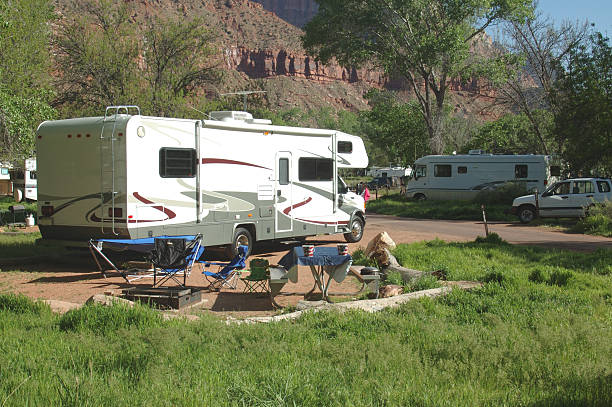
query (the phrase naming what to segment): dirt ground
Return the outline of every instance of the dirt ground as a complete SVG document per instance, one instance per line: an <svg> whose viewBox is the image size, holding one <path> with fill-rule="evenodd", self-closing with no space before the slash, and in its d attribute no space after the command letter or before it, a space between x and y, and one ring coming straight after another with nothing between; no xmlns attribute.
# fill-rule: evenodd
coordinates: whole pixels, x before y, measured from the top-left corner
<svg viewBox="0 0 612 407"><path fill-rule="evenodd" d="M121 276L102 277L90 256L84 256L77 264L55 263L12 265L0 266L0 292L22 293L32 298L56 300L82 304L93 295L104 293L120 293L122 289L135 286L149 287L153 280L145 278L128 285ZM482 225L477 222L457 223L434 221L430 224L420 220L406 220L378 215L369 216L362 242L349 245L349 252L365 246L378 232L387 231L396 243L406 243L437 238L448 241L467 241L482 233ZM239 280L237 290L223 289L218 292L211 292L205 289L208 285L201 272L201 268L197 264L186 282L188 286L201 288L203 301L191 310L208 310L224 315L236 317L273 315L278 312L272 306L269 297L259 294L243 294L244 285ZM511 243L538 244L547 247L567 247L569 241L578 250L594 250L600 247L611 247L612 239L585 237L564 234L547 228L530 228L520 235L529 235L529 242L513 241L512 236L518 226L508 224L504 225L492 225L492 229ZM281 306L295 306L315 284L308 267L300 267L298 282L286 284L276 300ZM275 265L291 246L281 244L258 249L250 258L261 257ZM361 287L355 278L349 276L341 283L332 282L329 292L348 295L357 291ZM334 246L338 243L345 243L342 235L313 238L308 240L316 245ZM581 246L576 245L576 240L582 240ZM28 231L36 231L35 226ZM538 241L538 234L543 237Z"/></svg>

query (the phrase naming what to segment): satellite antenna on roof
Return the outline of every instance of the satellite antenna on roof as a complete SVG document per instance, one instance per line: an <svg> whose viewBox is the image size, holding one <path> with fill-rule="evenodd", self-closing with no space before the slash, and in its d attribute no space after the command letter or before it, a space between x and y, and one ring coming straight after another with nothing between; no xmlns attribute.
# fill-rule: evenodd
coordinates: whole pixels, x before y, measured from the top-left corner
<svg viewBox="0 0 612 407"><path fill-rule="evenodd" d="M221 96L232 95L243 95L244 107L244 111L247 112L247 96L253 94L262 93L266 93L266 91L240 91L236 92L220 94Z"/></svg>

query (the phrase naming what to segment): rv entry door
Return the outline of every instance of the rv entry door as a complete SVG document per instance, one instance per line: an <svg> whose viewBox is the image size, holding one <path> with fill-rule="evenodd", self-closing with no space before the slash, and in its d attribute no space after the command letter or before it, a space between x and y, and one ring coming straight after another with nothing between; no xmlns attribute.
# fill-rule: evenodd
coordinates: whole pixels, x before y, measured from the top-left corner
<svg viewBox="0 0 612 407"><path fill-rule="evenodd" d="M292 184L292 157L291 152L283 151L276 154L275 211L275 233L293 232L293 220L292 207L293 203Z"/></svg>

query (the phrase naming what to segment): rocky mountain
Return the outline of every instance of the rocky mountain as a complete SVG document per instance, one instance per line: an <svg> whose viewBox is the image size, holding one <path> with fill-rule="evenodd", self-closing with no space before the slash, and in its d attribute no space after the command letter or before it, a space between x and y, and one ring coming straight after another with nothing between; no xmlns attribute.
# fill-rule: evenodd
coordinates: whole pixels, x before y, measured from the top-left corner
<svg viewBox="0 0 612 407"><path fill-rule="evenodd" d="M388 79L380 70L347 68L334 63L324 66L305 53L300 41L303 31L299 28L316 13L316 2L312 0L141 0L128 2L133 11L130 18L137 24L144 15L176 15L187 18L193 15L203 16L211 30L217 33L220 61L219 65L227 71L226 80L217 86L219 93L250 89L265 90L267 101L272 109L285 109L295 107L310 109L330 107L334 110L345 109L356 111L369 108L363 95L370 88L386 88L396 90L408 99L410 94L401 81ZM460 82L452 83L450 99L459 113L478 112L495 92L477 78L466 83ZM68 5L74 0L55 0L60 14L69 10Z"/></svg>

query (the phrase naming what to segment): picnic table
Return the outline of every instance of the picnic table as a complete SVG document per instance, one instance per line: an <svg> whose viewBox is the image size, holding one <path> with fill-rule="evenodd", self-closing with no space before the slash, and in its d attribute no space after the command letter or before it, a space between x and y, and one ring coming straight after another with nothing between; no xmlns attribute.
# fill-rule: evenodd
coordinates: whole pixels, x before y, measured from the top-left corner
<svg viewBox="0 0 612 407"><path fill-rule="evenodd" d="M352 257L349 255L339 255L336 247L315 247L313 256L309 257L304 255L303 247L299 246L291 249L288 253L283 256L279 262L288 272L286 277L293 282L297 282L297 271L299 266L309 266L315 282L314 286L305 296L307 299L317 288L321 291L323 299L329 302L328 291L332 279L339 283L344 280L352 263ZM327 281L324 274L328 274Z"/></svg>

